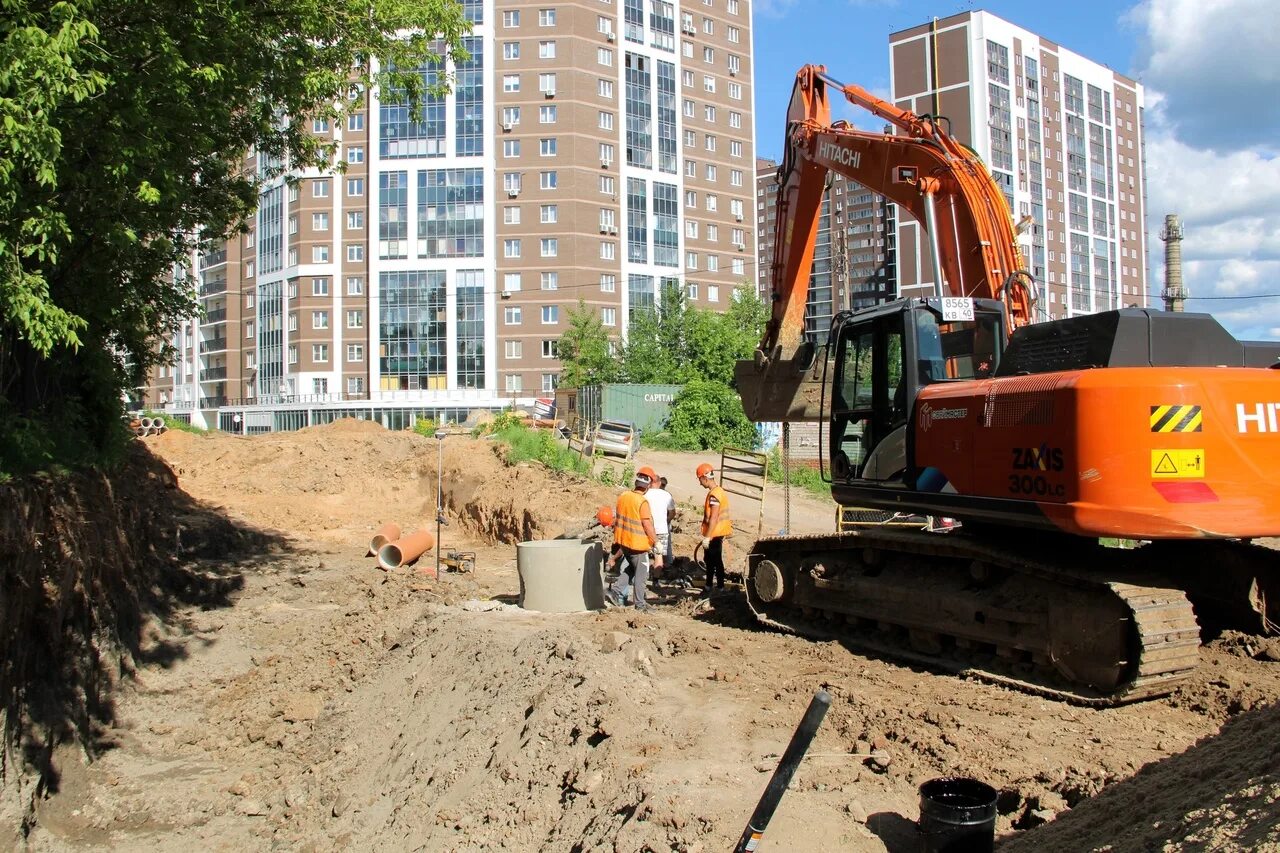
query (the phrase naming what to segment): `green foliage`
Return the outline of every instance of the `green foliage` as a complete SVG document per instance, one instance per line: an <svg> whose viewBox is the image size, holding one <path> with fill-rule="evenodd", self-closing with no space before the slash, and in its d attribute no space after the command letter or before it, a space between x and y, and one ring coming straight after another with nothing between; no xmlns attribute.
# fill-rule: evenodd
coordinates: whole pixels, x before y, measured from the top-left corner
<svg viewBox="0 0 1280 853"><path fill-rule="evenodd" d="M669 431L664 430L662 431L645 431L641 433L641 444L643 448L657 450L677 451L683 449L674 438Z"/></svg>
<svg viewBox="0 0 1280 853"><path fill-rule="evenodd" d="M585 476L589 474L590 464L577 454L557 442L552 431L531 429L519 423L514 423L494 432L495 439L509 446L507 461L513 464L524 461L538 462L554 470L569 472Z"/></svg>
<svg viewBox="0 0 1280 853"><path fill-rule="evenodd" d="M429 438L434 438L434 434L437 428L437 424L433 419L427 418L417 418L413 424L412 431L421 436Z"/></svg>
<svg viewBox="0 0 1280 853"><path fill-rule="evenodd" d="M824 481L819 470L793 461L790 467L789 477L784 477L784 473L780 446L776 446L769 451L768 480L773 483L784 484L788 478L792 486L800 488L819 497L831 498L831 485Z"/></svg>
<svg viewBox="0 0 1280 853"><path fill-rule="evenodd" d="M618 364L610 349L610 339L597 313L580 300L577 307L567 312L568 328L558 341L558 356L562 364L561 384L573 388L616 381Z"/></svg>
<svg viewBox="0 0 1280 853"><path fill-rule="evenodd" d="M746 417L739 397L726 383L713 380L695 379L686 383L673 402L666 427L678 449L692 451L709 449L718 450L725 446L752 448L755 438L755 429Z"/></svg>
<svg viewBox="0 0 1280 853"><path fill-rule="evenodd" d="M260 185L284 169L341 168L333 139L311 133L312 117L336 121L365 102L348 94L379 84L417 106L424 94L448 89L445 74L419 75L421 66L441 67L447 55L464 56L463 37L470 29L459 4L442 0L270 0L256 3L227 3L216 0L4 0L0 17L0 410L0 422L23 432L19 417L73 431L99 456L108 452L118 430L122 396L165 354L161 343L196 309L195 275L187 269L192 252L238 232L256 207ZM381 57L386 73L372 74L368 57ZM258 168L245 168L252 149Z"/></svg>

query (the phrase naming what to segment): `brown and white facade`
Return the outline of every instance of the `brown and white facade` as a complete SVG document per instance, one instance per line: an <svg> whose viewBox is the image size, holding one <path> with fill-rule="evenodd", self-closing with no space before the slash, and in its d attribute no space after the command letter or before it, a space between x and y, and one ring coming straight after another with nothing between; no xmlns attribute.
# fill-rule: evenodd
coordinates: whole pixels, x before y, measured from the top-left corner
<svg viewBox="0 0 1280 853"><path fill-rule="evenodd" d="M1021 231L1020 243L1026 265L1041 286L1041 319L1068 317L1146 303L1147 264L1142 85L1045 38L985 12L964 12L890 35L891 97L900 108L947 117L953 135L979 152L1002 188ZM934 287L922 228L907 217L898 222L898 271L903 295L923 295Z"/></svg>
<svg viewBox="0 0 1280 853"><path fill-rule="evenodd" d="M633 310L653 305L666 283L678 284L698 307L727 309L735 289L755 274L752 50L749 0L696 0L681 3L591 0L482 3L463 3L475 27L449 96L430 101L416 117L376 92L359 94L362 105L339 128L316 121L314 131L336 142L345 172L304 173L264 185L253 231L195 264L206 314L174 341L192 369L180 364L150 390L148 403L218 412L221 426L249 409L310 406L396 408L449 417L546 395L558 378L557 344L572 311L582 302L620 339ZM210 340L226 343L216 369L199 348Z"/></svg>

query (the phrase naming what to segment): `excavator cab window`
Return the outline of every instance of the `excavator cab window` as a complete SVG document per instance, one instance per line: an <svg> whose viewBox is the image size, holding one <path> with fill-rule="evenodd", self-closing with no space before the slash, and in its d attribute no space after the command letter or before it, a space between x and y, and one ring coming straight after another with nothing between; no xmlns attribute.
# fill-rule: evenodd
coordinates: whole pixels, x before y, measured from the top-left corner
<svg viewBox="0 0 1280 853"><path fill-rule="evenodd" d="M843 479L862 476L867 460L886 436L906 422L910 395L906 386L903 312L894 312L870 317L844 326L839 331L830 436L833 478Z"/></svg>
<svg viewBox="0 0 1280 853"><path fill-rule="evenodd" d="M917 382L922 386L940 381L981 379L991 376L999 359L1001 338L999 315L991 312L977 311L973 321L944 321L936 310L921 307L915 310Z"/></svg>

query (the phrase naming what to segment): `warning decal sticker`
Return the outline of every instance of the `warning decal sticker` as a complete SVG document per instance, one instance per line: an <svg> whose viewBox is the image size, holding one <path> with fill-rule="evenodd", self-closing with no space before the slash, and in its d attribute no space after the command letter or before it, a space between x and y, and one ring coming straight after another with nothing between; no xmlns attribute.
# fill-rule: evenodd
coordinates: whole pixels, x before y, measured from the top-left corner
<svg viewBox="0 0 1280 853"><path fill-rule="evenodd" d="M1152 449L1151 454L1151 475L1153 479L1202 479L1205 475L1205 454L1203 449Z"/></svg>
<svg viewBox="0 0 1280 853"><path fill-rule="evenodd" d="M1161 406L1150 406L1150 432L1165 433L1179 433L1202 432L1202 418L1201 407L1197 405L1163 405Z"/></svg>

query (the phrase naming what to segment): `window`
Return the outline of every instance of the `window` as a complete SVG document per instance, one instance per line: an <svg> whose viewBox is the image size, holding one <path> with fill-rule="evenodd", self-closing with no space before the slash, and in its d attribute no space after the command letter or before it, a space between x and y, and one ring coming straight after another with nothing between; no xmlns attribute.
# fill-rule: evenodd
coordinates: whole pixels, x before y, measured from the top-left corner
<svg viewBox="0 0 1280 853"><path fill-rule="evenodd" d="M540 206L540 222L543 224L555 224L558 220L558 205L552 204L545 204Z"/></svg>
<svg viewBox="0 0 1280 853"><path fill-rule="evenodd" d="M539 44L539 59L554 59L556 56L556 45L555 41L541 41Z"/></svg>
<svg viewBox="0 0 1280 853"><path fill-rule="evenodd" d="M544 171L540 173L540 189L555 189L557 186L557 175L556 171Z"/></svg>
<svg viewBox="0 0 1280 853"><path fill-rule="evenodd" d="M312 246L312 263L327 263L329 260L329 246ZM248 277L252 276L252 269L251 265L247 265L248 273Z"/></svg>
<svg viewBox="0 0 1280 853"><path fill-rule="evenodd" d="M545 291L558 289L558 272L552 271L545 271L540 274L541 282L541 289Z"/></svg>
<svg viewBox="0 0 1280 853"><path fill-rule="evenodd" d="M729 125L731 128L740 129L742 126L742 115L740 112L730 111L729 116Z"/></svg>
<svg viewBox="0 0 1280 853"><path fill-rule="evenodd" d="M508 359L517 359L522 358L522 341L511 341L509 340L504 342L504 357Z"/></svg>
<svg viewBox="0 0 1280 853"><path fill-rule="evenodd" d="M503 139L503 158L515 158L520 156L521 144L521 139Z"/></svg>
<svg viewBox="0 0 1280 853"><path fill-rule="evenodd" d="M254 339L254 321L249 321L244 324L245 332L245 339Z"/></svg>
<svg viewBox="0 0 1280 853"><path fill-rule="evenodd" d="M716 151L717 145L717 137L714 135L706 134L704 138L704 144L705 150L712 152Z"/></svg>
<svg viewBox="0 0 1280 853"><path fill-rule="evenodd" d="M687 40L682 42L682 54L684 58L692 59L694 54L693 43Z"/></svg>
<svg viewBox="0 0 1280 853"><path fill-rule="evenodd" d="M504 292L519 292L522 288L522 274L518 272L509 272L504 274Z"/></svg>
<svg viewBox="0 0 1280 853"><path fill-rule="evenodd" d="M686 253L686 269L691 270L697 270L698 268L696 252L690 251Z"/></svg>
<svg viewBox="0 0 1280 853"><path fill-rule="evenodd" d="M615 158L615 146L611 143L600 143L599 150L601 165L605 167L611 166Z"/></svg>
<svg viewBox="0 0 1280 853"><path fill-rule="evenodd" d="M545 305L541 307L541 320L542 324L554 324L558 322L558 306L552 305Z"/></svg>
<svg viewBox="0 0 1280 853"><path fill-rule="evenodd" d="M346 281L347 295L354 296L363 295L364 291L364 279L361 277L348 277Z"/></svg>
<svg viewBox="0 0 1280 853"><path fill-rule="evenodd" d="M558 374L553 374L545 373L541 375L541 390L545 393L554 393L558 383Z"/></svg>
<svg viewBox="0 0 1280 853"><path fill-rule="evenodd" d="M739 13L739 0L727 0L727 10L729 14L738 15Z"/></svg>
<svg viewBox="0 0 1280 853"><path fill-rule="evenodd" d="M288 316L287 323L287 329L292 332L298 330L298 318L296 313L291 312Z"/></svg>
<svg viewBox="0 0 1280 853"><path fill-rule="evenodd" d="M689 190L685 192L685 204L686 208L695 209L697 208L697 195L696 191Z"/></svg>
<svg viewBox="0 0 1280 853"><path fill-rule="evenodd" d="M696 147L696 133L692 130L685 129L683 133L683 141L684 147L689 148Z"/></svg>
<svg viewBox="0 0 1280 853"><path fill-rule="evenodd" d="M611 241L601 241L600 246L600 258L603 260L611 261L616 259L616 244Z"/></svg>
<svg viewBox="0 0 1280 853"><path fill-rule="evenodd" d="M683 87L690 88L694 87L694 73L690 70L682 70L682 83Z"/></svg>
<svg viewBox="0 0 1280 853"><path fill-rule="evenodd" d="M598 114L598 127L603 130L610 131L614 130L614 113L606 111L600 111Z"/></svg>
<svg viewBox="0 0 1280 853"><path fill-rule="evenodd" d="M358 329L364 327L364 313L362 309L354 309L346 311L346 327L349 329Z"/></svg>
<svg viewBox="0 0 1280 853"><path fill-rule="evenodd" d="M614 53L611 49L605 48L597 48L597 62L599 66L612 67Z"/></svg>
<svg viewBox="0 0 1280 853"><path fill-rule="evenodd" d="M716 90L716 77L709 75L703 75L703 82L705 92L714 93Z"/></svg>
<svg viewBox="0 0 1280 853"><path fill-rule="evenodd" d="M541 73L539 76L539 93L548 94L554 95L556 91L556 73Z"/></svg>
<svg viewBox="0 0 1280 853"><path fill-rule="evenodd" d="M288 233L292 235L297 234L298 228L298 220L296 215L289 215L287 226Z"/></svg>
<svg viewBox="0 0 1280 853"><path fill-rule="evenodd" d="M502 121L504 125L508 124L514 126L520 124L521 116L521 109L517 106L508 106L503 108L502 117Z"/></svg>
<svg viewBox="0 0 1280 853"><path fill-rule="evenodd" d="M512 225L513 224L520 224L521 220L521 208L517 205L510 205L503 208L503 218L504 224Z"/></svg>
<svg viewBox="0 0 1280 853"><path fill-rule="evenodd" d="M541 348L542 358L553 358L558 357L558 341L553 339L543 339Z"/></svg>
<svg viewBox="0 0 1280 853"><path fill-rule="evenodd" d="M330 128L328 119L324 118L317 118L313 120L313 133L320 134L328 133Z"/></svg>
<svg viewBox="0 0 1280 853"><path fill-rule="evenodd" d="M688 299L695 300L698 298L698 285L695 283L688 283L686 286L686 295Z"/></svg>
<svg viewBox="0 0 1280 853"><path fill-rule="evenodd" d="M312 361L318 363L326 363L329 359L329 348L328 344L312 344Z"/></svg>
<svg viewBox="0 0 1280 853"><path fill-rule="evenodd" d="M706 257L706 270L709 272L716 272L719 268L719 255L709 254Z"/></svg>
<svg viewBox="0 0 1280 853"><path fill-rule="evenodd" d="M732 140L730 143L730 156L737 158L741 158L743 155L743 149L742 142L738 140Z"/></svg>
<svg viewBox="0 0 1280 853"><path fill-rule="evenodd" d="M348 197L358 197L364 195L364 178L348 178L346 189L346 193Z"/></svg>
<svg viewBox="0 0 1280 853"><path fill-rule="evenodd" d="M613 99L614 95L613 82L608 80L600 79L598 82L598 95L608 99Z"/></svg>
<svg viewBox="0 0 1280 853"><path fill-rule="evenodd" d="M714 49L708 46L703 46L703 61L707 63L714 63Z"/></svg>
<svg viewBox="0 0 1280 853"><path fill-rule="evenodd" d="M329 180L315 180L312 182L313 198L325 198L329 196Z"/></svg>
<svg viewBox="0 0 1280 853"><path fill-rule="evenodd" d="M522 325L522 308L518 306L508 306L504 308L504 325Z"/></svg>
<svg viewBox="0 0 1280 853"><path fill-rule="evenodd" d="M699 224L696 220L688 219L686 222L686 238L691 239L698 239Z"/></svg>
<svg viewBox="0 0 1280 853"><path fill-rule="evenodd" d="M695 102L691 99L683 99L682 106L683 115L689 118L693 118L695 114Z"/></svg>
<svg viewBox="0 0 1280 853"><path fill-rule="evenodd" d="M329 231L329 213L313 213L312 220L312 231Z"/></svg>
<svg viewBox="0 0 1280 853"><path fill-rule="evenodd" d="M296 280L292 280L288 282L287 296L290 300L298 298L298 284ZM327 295L327 280L325 283L325 292Z"/></svg>
<svg viewBox="0 0 1280 853"><path fill-rule="evenodd" d="M736 276L741 276L745 274L745 262L743 258L739 257L732 258L732 274ZM711 291L709 290L708 298L711 299Z"/></svg>
<svg viewBox="0 0 1280 853"><path fill-rule="evenodd" d="M348 244L346 248L346 258L348 262L362 262L364 259L364 244Z"/></svg>
<svg viewBox="0 0 1280 853"><path fill-rule="evenodd" d="M329 328L329 311L312 311L312 329L325 329Z"/></svg>
<svg viewBox="0 0 1280 853"><path fill-rule="evenodd" d="M735 44L740 42L740 31L738 27L732 26L727 26L727 37L729 42Z"/></svg>
<svg viewBox="0 0 1280 853"><path fill-rule="evenodd" d="M364 211L349 211L346 215L346 227L350 230L359 230L364 228Z"/></svg>
<svg viewBox="0 0 1280 853"><path fill-rule="evenodd" d="M707 35L714 35L714 23L712 19L704 17L702 20L703 28L703 33Z"/></svg>
<svg viewBox="0 0 1280 853"><path fill-rule="evenodd" d="M519 238L513 239L504 239L504 257L509 258L519 258L521 254L521 242Z"/></svg>
<svg viewBox="0 0 1280 853"><path fill-rule="evenodd" d="M741 187L743 182L743 174L741 170L735 169L730 169L730 185L736 187Z"/></svg>
<svg viewBox="0 0 1280 853"><path fill-rule="evenodd" d="M599 183L599 189L600 193L612 196L616 194L616 185L615 178L611 176L601 175Z"/></svg>
<svg viewBox="0 0 1280 853"><path fill-rule="evenodd" d="M728 85L729 95L730 99L735 100L742 100L742 88L741 84L734 82L730 82Z"/></svg>
<svg viewBox="0 0 1280 853"><path fill-rule="evenodd" d="M347 393L350 395L363 395L364 391L364 377L348 377L346 381Z"/></svg>
<svg viewBox="0 0 1280 853"><path fill-rule="evenodd" d="M555 105L542 105L539 110L539 122L542 124L553 124L557 122L558 116L558 107Z"/></svg>
<svg viewBox="0 0 1280 853"><path fill-rule="evenodd" d="M503 12L502 20L504 28L515 28L520 26L520 10L509 10Z"/></svg>
<svg viewBox="0 0 1280 853"><path fill-rule="evenodd" d="M539 141L539 150L540 156L556 156L557 152L557 140L554 136L550 138L541 138Z"/></svg>
<svg viewBox="0 0 1280 853"><path fill-rule="evenodd" d="M601 308L601 322L603 326L610 327L616 326L616 309L612 308Z"/></svg>
<svg viewBox="0 0 1280 853"><path fill-rule="evenodd" d="M718 224L712 223L708 223L706 230L706 239L710 242L718 242Z"/></svg>
<svg viewBox="0 0 1280 853"><path fill-rule="evenodd" d="M719 302L719 287L715 285L707 285L707 301L712 302Z"/></svg>
<svg viewBox="0 0 1280 853"><path fill-rule="evenodd" d="M558 238L541 238L540 243L540 253L542 257L554 257L558 256Z"/></svg>
<svg viewBox="0 0 1280 853"><path fill-rule="evenodd" d="M728 54L727 59L727 68L731 76L736 76L740 71L740 57L734 54Z"/></svg>
<svg viewBox="0 0 1280 853"><path fill-rule="evenodd" d="M346 347L346 362L362 362L364 359L364 347L360 344L348 344Z"/></svg>
<svg viewBox="0 0 1280 853"><path fill-rule="evenodd" d="M705 168L705 176L707 181L711 181L713 182L717 180L718 171L716 165L708 163Z"/></svg>
<svg viewBox="0 0 1280 853"><path fill-rule="evenodd" d="M687 177L693 178L697 178L697 162L693 160L686 160L685 167L685 173Z"/></svg>
<svg viewBox="0 0 1280 853"><path fill-rule="evenodd" d="M515 93L520 91L520 74L505 74L503 77L503 93Z"/></svg>
<svg viewBox="0 0 1280 853"><path fill-rule="evenodd" d="M520 42L505 42L503 45L503 56L504 60L514 60L519 58L520 54Z"/></svg>
<svg viewBox="0 0 1280 853"><path fill-rule="evenodd" d="M601 292L612 293L616 291L616 275L612 274L602 274L600 278L600 288Z"/></svg>
<svg viewBox="0 0 1280 853"><path fill-rule="evenodd" d="M539 26L546 27L555 26L556 22L556 9L553 8L539 9Z"/></svg>
<svg viewBox="0 0 1280 853"><path fill-rule="evenodd" d="M715 122L717 117L716 106L708 104L704 106L704 119L708 122Z"/></svg>
<svg viewBox="0 0 1280 853"><path fill-rule="evenodd" d="M509 393L517 393L522 392L522 377L517 374L510 374L505 377L505 390Z"/></svg>
<svg viewBox="0 0 1280 853"><path fill-rule="evenodd" d="M518 194L521 189L521 174L517 172L508 172L503 175L504 190L509 194Z"/></svg>
<svg viewBox="0 0 1280 853"><path fill-rule="evenodd" d="M346 162L349 164L359 164L364 162L364 146L347 146L346 153Z"/></svg>
<svg viewBox="0 0 1280 853"><path fill-rule="evenodd" d="M718 209L718 196L708 193L705 201L706 211L713 212Z"/></svg>

